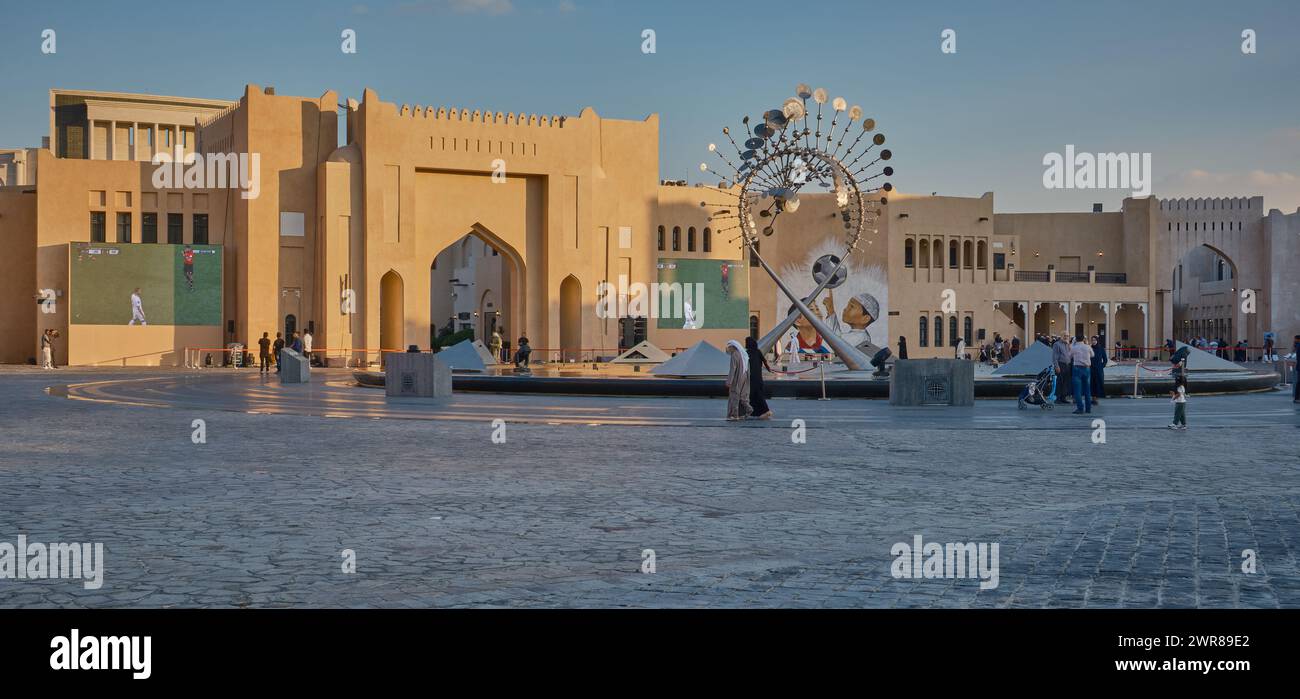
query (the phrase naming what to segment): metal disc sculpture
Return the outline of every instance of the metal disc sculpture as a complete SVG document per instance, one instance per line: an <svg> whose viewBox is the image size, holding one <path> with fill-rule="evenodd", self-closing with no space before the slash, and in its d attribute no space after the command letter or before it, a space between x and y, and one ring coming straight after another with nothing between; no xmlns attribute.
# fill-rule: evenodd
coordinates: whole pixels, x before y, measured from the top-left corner
<svg viewBox="0 0 1300 699"><path fill-rule="evenodd" d="M803 315L844 363L853 370L869 370L871 360L835 332L808 306L829 286L838 286L845 278L844 262L868 237L877 234L876 222L893 186L887 181L873 188L871 181L893 175L893 167L881 164L893 158L890 149L876 149L885 143L884 134L874 133L876 120L862 117L862 109L838 97L830 101L831 111L825 109L829 97L824 87L813 90L800 83L795 96L785 100L781 108L766 111L752 126L750 117L744 117L742 141L738 144L729 126L721 130L736 151L736 164L713 143L708 148L725 164L726 176L702 162L699 168L720 178L719 186L711 189L731 198L727 203L700 202L702 207L714 209L708 220L730 220L732 224L717 231L736 231L752 258L767 272L796 309L759 341L760 350L766 352ZM759 254L759 239L774 235L782 216L791 216L800 208L800 195L810 185L833 193L836 210L832 217L843 232L844 250L831 270L818 270L815 289L805 298L798 297ZM810 98L817 114L811 113ZM848 121L839 129L843 116Z"/></svg>

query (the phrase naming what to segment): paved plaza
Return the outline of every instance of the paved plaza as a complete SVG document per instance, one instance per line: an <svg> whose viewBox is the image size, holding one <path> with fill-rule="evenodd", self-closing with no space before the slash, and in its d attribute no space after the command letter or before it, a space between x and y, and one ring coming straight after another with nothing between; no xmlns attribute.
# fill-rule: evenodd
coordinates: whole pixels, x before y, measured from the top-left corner
<svg viewBox="0 0 1300 699"><path fill-rule="evenodd" d="M1061 409L1017 411L1014 400L980 400L974 409L898 409L878 400L773 400L777 420L727 424L724 400L459 394L449 401L386 401L381 391L350 386L345 372L315 372L312 384L282 386L250 372L64 368L53 372L0 368L0 541L104 542L103 588L88 590L75 580L0 580L0 606L181 607L1289 607L1300 606L1300 409L1283 393L1191 397L1188 432L1167 430L1172 405L1162 397L1102 400L1092 417L1105 420L1105 442L1096 444L1093 421ZM982 591L978 579L893 577L891 547L918 535L928 542L999 543L999 585ZM343 550L355 551L356 573L343 573ZM192 443L195 419L205 423L206 444ZM654 550L655 573L641 572L646 549ZM1245 550L1254 551L1255 573L1242 572ZM806 442L793 442L795 418L806 427Z"/></svg>

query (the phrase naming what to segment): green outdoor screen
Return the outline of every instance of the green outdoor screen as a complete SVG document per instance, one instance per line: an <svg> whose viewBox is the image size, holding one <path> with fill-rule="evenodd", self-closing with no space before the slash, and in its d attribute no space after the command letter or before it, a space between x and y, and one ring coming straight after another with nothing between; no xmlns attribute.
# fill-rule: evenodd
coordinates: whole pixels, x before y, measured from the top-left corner
<svg viewBox="0 0 1300 699"><path fill-rule="evenodd" d="M748 265L738 260L667 258L659 258L657 266L658 295L660 299L671 298L673 303L661 303L657 316L657 328L662 329L743 329L749 328ZM691 308L691 313L677 312L675 297L679 292ZM693 313L695 323L690 317Z"/></svg>
<svg viewBox="0 0 1300 699"><path fill-rule="evenodd" d="M222 247L218 245L198 245L71 243L70 248L70 296L71 322L75 324L118 325L141 325L145 324L199 326L220 325L222 321Z"/></svg>

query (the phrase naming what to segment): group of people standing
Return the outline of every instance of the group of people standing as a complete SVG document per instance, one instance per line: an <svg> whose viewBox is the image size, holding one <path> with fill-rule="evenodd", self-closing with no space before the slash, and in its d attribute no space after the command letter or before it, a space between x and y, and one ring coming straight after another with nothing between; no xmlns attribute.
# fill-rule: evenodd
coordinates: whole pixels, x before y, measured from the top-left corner
<svg viewBox="0 0 1300 699"><path fill-rule="evenodd" d="M999 333L995 333L993 342L982 345L980 349L980 361L998 365L1009 361L1020 353L1021 345L1019 337L1013 337L1009 340L1005 340Z"/></svg>
<svg viewBox="0 0 1300 699"><path fill-rule="evenodd" d="M281 352L286 346L305 357L310 361L312 353L312 336L309 329L302 333L293 332L287 345L282 333L277 332L273 342L269 337L269 333L264 332L262 338L258 340L259 348L259 367L260 373L270 373L270 364L274 364L274 373L281 373Z"/></svg>
<svg viewBox="0 0 1300 699"><path fill-rule="evenodd" d="M1053 364L1057 378L1057 404L1069 404L1071 396L1075 406L1074 414L1091 414L1093 403L1105 397L1104 382L1104 368L1108 361L1103 339L1093 335L1087 343L1082 335L1072 338L1066 334L1052 339Z"/></svg>
<svg viewBox="0 0 1300 699"><path fill-rule="evenodd" d="M763 353L759 350L756 340L752 337L747 337L743 346L736 340L729 340L726 351L729 361L729 369L726 382L728 393L727 421L743 420L749 417L756 419L769 420L775 415L767 403L763 374L764 370L771 370Z"/></svg>

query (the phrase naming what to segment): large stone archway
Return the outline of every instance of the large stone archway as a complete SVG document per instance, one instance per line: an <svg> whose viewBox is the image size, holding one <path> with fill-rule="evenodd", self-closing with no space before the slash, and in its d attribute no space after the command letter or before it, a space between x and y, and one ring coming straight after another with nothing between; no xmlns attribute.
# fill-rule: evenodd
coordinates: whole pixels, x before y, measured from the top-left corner
<svg viewBox="0 0 1300 699"><path fill-rule="evenodd" d="M1202 336L1212 339L1222 338L1230 345L1241 339L1258 336L1257 323L1249 322L1258 318L1257 305L1248 313L1243 312L1243 297L1241 293L1240 269L1234 260L1218 247L1205 243L1189 248L1178 260L1171 275L1172 297L1172 327L1174 339L1185 341L1194 336ZM1255 298L1251 303L1258 304L1260 300Z"/></svg>
<svg viewBox="0 0 1300 699"><path fill-rule="evenodd" d="M500 279L477 280L472 298L465 299L464 307L473 309L479 316L474 321L477 338L487 341L493 328L502 331L504 340L514 343L513 339L528 332L527 298L524 292L527 288L528 272L524 259L516 248L483 224L476 222L459 238L449 242L434 254L430 264L426 297L430 299L431 309L435 304L432 297L446 293L446 289L440 287L443 281L461 272L437 268L438 261L443 260L450 265L463 267L474 256L466 254L467 244L483 243L501 259ZM431 311L430 323L440 328L449 319ZM484 280L491 283L477 284ZM488 314L494 319L489 322Z"/></svg>

